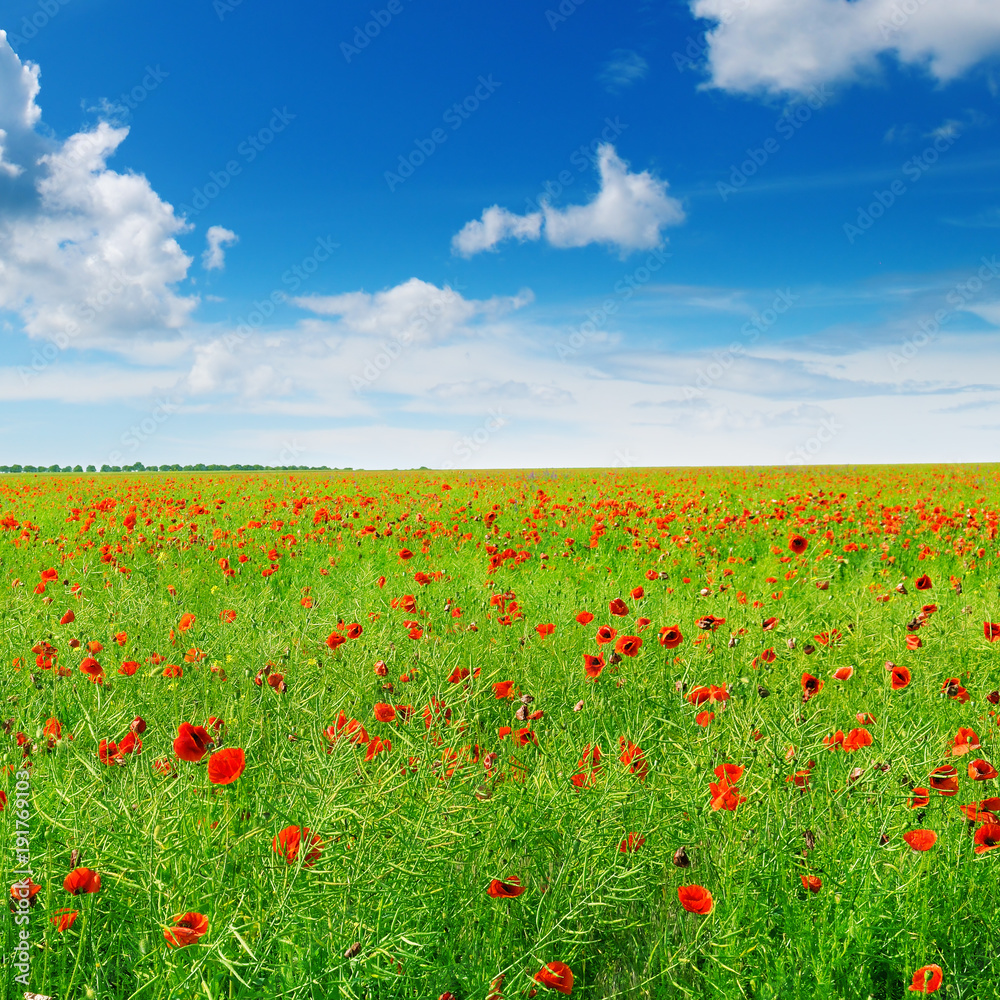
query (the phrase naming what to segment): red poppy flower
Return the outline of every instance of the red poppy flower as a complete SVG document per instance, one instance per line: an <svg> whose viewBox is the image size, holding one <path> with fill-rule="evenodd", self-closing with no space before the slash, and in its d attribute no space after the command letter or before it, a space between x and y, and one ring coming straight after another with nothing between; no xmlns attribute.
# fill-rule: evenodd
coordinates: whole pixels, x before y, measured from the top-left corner
<svg viewBox="0 0 1000 1000"><path fill-rule="evenodd" d="M326 640L327 645L333 652L342 644L347 641L345 636L334 631Z"/></svg>
<svg viewBox="0 0 1000 1000"><path fill-rule="evenodd" d="M905 833L903 836L904 841L915 851L924 851L930 849L935 843L937 839L937 833L928 829L918 829Z"/></svg>
<svg viewBox="0 0 1000 1000"><path fill-rule="evenodd" d="M934 993L940 988L943 978L943 971L938 965L932 964L921 967L913 974L912 985L908 986L909 991L925 993Z"/></svg>
<svg viewBox="0 0 1000 1000"><path fill-rule="evenodd" d="M682 907L689 912L705 915L710 914L715 905L711 893L701 885L694 884L678 887L678 896Z"/></svg>
<svg viewBox="0 0 1000 1000"><path fill-rule="evenodd" d="M396 719L396 712L394 708L391 704L383 703L375 703L373 711L376 719L381 722L390 722Z"/></svg>
<svg viewBox="0 0 1000 1000"><path fill-rule="evenodd" d="M961 684L959 678L949 678L942 684L941 693L947 694L949 698L965 703L970 700L970 696L967 690Z"/></svg>
<svg viewBox="0 0 1000 1000"><path fill-rule="evenodd" d="M822 880L817 876L812 876L802 875L801 880L804 887L814 894L819 892L822 887Z"/></svg>
<svg viewBox="0 0 1000 1000"><path fill-rule="evenodd" d="M357 623L353 623L347 626L347 637L351 639L357 639L363 634L363 627Z"/></svg>
<svg viewBox="0 0 1000 1000"><path fill-rule="evenodd" d="M766 619L762 622L762 630L766 631L773 630L779 620L778 618L773 616Z"/></svg>
<svg viewBox="0 0 1000 1000"><path fill-rule="evenodd" d="M192 613L184 613L182 616L178 624L178 630L182 632L186 632L195 624L196 616Z"/></svg>
<svg viewBox="0 0 1000 1000"><path fill-rule="evenodd" d="M231 623L235 621L238 613L233 609L225 609L219 612L219 616L220 620L226 623Z"/></svg>
<svg viewBox="0 0 1000 1000"><path fill-rule="evenodd" d="M621 636L618 640L615 646L615 651L623 656L635 657L640 649L643 640L639 637L635 636Z"/></svg>
<svg viewBox="0 0 1000 1000"><path fill-rule="evenodd" d="M58 931L63 932L69 929L75 921L80 912L66 908L60 908L53 916L49 918L51 922Z"/></svg>
<svg viewBox="0 0 1000 1000"><path fill-rule="evenodd" d="M910 672L906 667L900 666L893 666L891 670L891 686L893 690L900 690L908 686L911 681L911 676Z"/></svg>
<svg viewBox="0 0 1000 1000"><path fill-rule="evenodd" d="M406 548L401 548L398 553L398 557L402 560L408 560L412 558L413 554L410 550Z"/></svg>
<svg viewBox="0 0 1000 1000"><path fill-rule="evenodd" d="M118 674L126 676L133 676L138 669L139 665L137 661L123 661L118 668Z"/></svg>
<svg viewBox="0 0 1000 1000"><path fill-rule="evenodd" d="M672 649L678 647L683 640L683 637L678 626L664 626L660 631L658 639L660 645L667 649Z"/></svg>
<svg viewBox="0 0 1000 1000"><path fill-rule="evenodd" d="M12 900L28 900L30 906L34 906L36 901L36 897L42 887L29 877L12 885L10 891L10 896ZM23 883L27 880L27 886Z"/></svg>
<svg viewBox="0 0 1000 1000"><path fill-rule="evenodd" d="M980 854L1000 846L1000 824L987 822L976 830L974 837L975 853Z"/></svg>
<svg viewBox="0 0 1000 1000"><path fill-rule="evenodd" d="M96 659L88 656L80 663L80 670L91 678L92 683L101 685L104 681L104 672L102 667Z"/></svg>
<svg viewBox="0 0 1000 1000"><path fill-rule="evenodd" d="M495 697L498 699L514 698L513 686L514 681L495 682L492 686L495 693Z"/></svg>
<svg viewBox="0 0 1000 1000"><path fill-rule="evenodd" d="M803 691L803 700L806 701L821 691L824 685L823 681L807 673L803 673L801 679L801 684Z"/></svg>
<svg viewBox="0 0 1000 1000"><path fill-rule="evenodd" d="M236 781L244 771L246 763L244 750L240 748L225 748L211 755L209 759L207 768L209 780L214 784L227 785Z"/></svg>
<svg viewBox="0 0 1000 1000"><path fill-rule="evenodd" d="M490 883L487 889L487 894L493 898L515 898L526 892L526 887L522 886L520 882L520 878L515 876L506 881L502 881L498 879L493 879Z"/></svg>
<svg viewBox="0 0 1000 1000"><path fill-rule="evenodd" d="M932 788L944 795L953 795L957 793L958 789L958 781L956 768L950 765L944 765L933 770L929 777L929 782Z"/></svg>
<svg viewBox="0 0 1000 1000"><path fill-rule="evenodd" d="M914 585L917 590L925 590L932 589L932 582L930 577L926 573L914 580Z"/></svg>
<svg viewBox="0 0 1000 1000"><path fill-rule="evenodd" d="M469 668L463 667L455 667L454 669L447 679L449 683L458 683L464 680L470 676L470 672Z"/></svg>
<svg viewBox="0 0 1000 1000"><path fill-rule="evenodd" d="M695 621L695 626L701 630L708 631L708 630L715 631L719 625L725 623L726 619L717 617L712 615L708 615L700 618Z"/></svg>
<svg viewBox="0 0 1000 1000"><path fill-rule="evenodd" d="M769 648L762 651L759 658L761 662L768 663L774 663L777 657L776 651L772 648Z"/></svg>
<svg viewBox="0 0 1000 1000"><path fill-rule="evenodd" d="M71 609L64 614L60 620L60 625L65 625L71 623L75 620L75 614Z"/></svg>
<svg viewBox="0 0 1000 1000"><path fill-rule="evenodd" d="M593 621L594 615L588 611L581 611L576 617L577 622L582 625L586 625Z"/></svg>
<svg viewBox="0 0 1000 1000"><path fill-rule="evenodd" d="M908 635L906 638L906 646L907 650L911 651L923 647L922 639L916 635Z"/></svg>
<svg viewBox="0 0 1000 1000"><path fill-rule="evenodd" d="M954 744L950 751L951 755L956 756L963 755L971 750L981 749L979 738L972 728L960 727L954 739Z"/></svg>
<svg viewBox="0 0 1000 1000"><path fill-rule="evenodd" d="M871 734L865 729L861 728L853 728L844 739L842 744L844 751L850 752L866 746L870 746L873 741Z"/></svg>
<svg viewBox="0 0 1000 1000"><path fill-rule="evenodd" d="M369 741L364 759L367 763L380 753L391 750L392 745L390 740L383 740L376 737Z"/></svg>
<svg viewBox="0 0 1000 1000"><path fill-rule="evenodd" d="M833 674L834 678L841 681L845 681L849 679L853 676L854 670L854 666L848 666L837 669Z"/></svg>
<svg viewBox="0 0 1000 1000"><path fill-rule="evenodd" d="M1000 797L993 797L974 803L959 806L960 810L972 823L1000 823L1000 818L995 814L1000 811Z"/></svg>
<svg viewBox="0 0 1000 1000"><path fill-rule="evenodd" d="M636 586L631 592L631 597L635 600L641 600L644 596L644 588L641 586Z"/></svg>
<svg viewBox="0 0 1000 1000"><path fill-rule="evenodd" d="M540 624L536 625L535 630L542 639L553 634L555 630L555 625L550 623L548 624Z"/></svg>
<svg viewBox="0 0 1000 1000"><path fill-rule="evenodd" d="M181 723L178 730L178 736L173 742L174 753L180 759L191 762L198 762L204 757L208 747L215 742L203 726L194 726L188 723Z"/></svg>
<svg viewBox="0 0 1000 1000"><path fill-rule="evenodd" d="M715 719L715 713L710 711L702 711L696 715L695 720L696 724L703 727L707 727L711 721Z"/></svg>
<svg viewBox="0 0 1000 1000"><path fill-rule="evenodd" d="M162 676L168 678L175 678L183 676L183 668L176 664L167 664L162 672Z"/></svg>
<svg viewBox="0 0 1000 1000"><path fill-rule="evenodd" d="M614 599L609 604L609 611L613 616L624 617L629 614L629 609L622 599Z"/></svg>
<svg viewBox="0 0 1000 1000"><path fill-rule="evenodd" d="M621 841L619 848L619 853L630 853L642 846L645 842L645 838L636 832L628 833L627 838Z"/></svg>
<svg viewBox="0 0 1000 1000"><path fill-rule="evenodd" d="M857 713L856 716L857 721L863 726L865 726L876 723L876 718L870 713L865 712L863 713Z"/></svg>
<svg viewBox="0 0 1000 1000"><path fill-rule="evenodd" d="M289 864L295 864L298 860L300 852L304 847L307 851L302 862L303 867L311 867L322 854L322 842L320 837L315 834L310 835L309 828L292 825L282 829L272 842L272 849L286 859Z"/></svg>
<svg viewBox="0 0 1000 1000"><path fill-rule="evenodd" d="M208 932L208 920L205 915L195 912L190 912L173 917L174 925L164 930L164 938L169 947L184 947L195 943Z"/></svg>
<svg viewBox="0 0 1000 1000"><path fill-rule="evenodd" d="M596 636L596 641L599 646L614 641L617 635L617 630L608 625L599 627Z"/></svg>
<svg viewBox="0 0 1000 1000"><path fill-rule="evenodd" d="M571 994L573 983L573 974L569 967L564 963L557 961L553 961L548 963L534 975L534 980L540 983L566 995Z"/></svg>
<svg viewBox="0 0 1000 1000"><path fill-rule="evenodd" d="M930 793L928 788L917 787L913 789L913 793L909 803L910 808L920 808L928 805L930 800Z"/></svg>
<svg viewBox="0 0 1000 1000"><path fill-rule="evenodd" d="M82 893L95 893L99 891L101 883L99 874L94 870L80 866L67 875L63 884L64 889L72 895L78 895Z"/></svg>
<svg viewBox="0 0 1000 1000"><path fill-rule="evenodd" d="M590 654L583 654L585 673L592 679L599 677L605 664L603 654L595 656Z"/></svg>
<svg viewBox="0 0 1000 1000"><path fill-rule="evenodd" d="M698 706L707 701L711 700L712 695L710 687L699 685L693 688L686 698L692 706Z"/></svg>
<svg viewBox="0 0 1000 1000"><path fill-rule="evenodd" d="M630 766L630 771L644 781L648 775L648 762L645 760L643 750L631 742L620 736L620 745L623 751L619 758L622 763Z"/></svg>
<svg viewBox="0 0 1000 1000"><path fill-rule="evenodd" d="M998 772L990 763L983 759L977 759L972 761L968 765L968 774L971 780L989 780L997 777Z"/></svg>
<svg viewBox="0 0 1000 1000"><path fill-rule="evenodd" d="M808 540L800 535L793 535L789 540L789 550L796 554L801 554L808 548Z"/></svg>
<svg viewBox="0 0 1000 1000"><path fill-rule="evenodd" d="M984 622L984 633L987 640L991 642L995 641L1000 638L1000 623L996 623Z"/></svg>

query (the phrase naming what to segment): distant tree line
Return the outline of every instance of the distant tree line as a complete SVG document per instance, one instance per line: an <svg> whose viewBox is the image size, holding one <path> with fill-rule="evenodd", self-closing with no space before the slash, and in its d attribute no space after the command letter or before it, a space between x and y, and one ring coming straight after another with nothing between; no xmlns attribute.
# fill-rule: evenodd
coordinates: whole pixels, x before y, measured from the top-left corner
<svg viewBox="0 0 1000 1000"><path fill-rule="evenodd" d="M117 466L102 465L99 470L93 465L88 465L85 470L81 465L62 467L56 464L46 467L30 465L0 465L0 473L82 473L159 472L276 471L354 471L350 469L336 470L327 467L243 465L204 464L186 465L177 464L155 466L146 466L139 461L132 465L123 467Z"/></svg>

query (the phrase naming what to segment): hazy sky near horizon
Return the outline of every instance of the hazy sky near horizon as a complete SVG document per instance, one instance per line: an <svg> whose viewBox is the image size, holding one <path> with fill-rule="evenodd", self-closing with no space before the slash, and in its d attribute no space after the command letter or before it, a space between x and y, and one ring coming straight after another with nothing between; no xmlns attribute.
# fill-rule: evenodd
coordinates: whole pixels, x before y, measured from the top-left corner
<svg viewBox="0 0 1000 1000"><path fill-rule="evenodd" d="M193 0L150 6L111 0L7 0L0 24L0 422L0 463L223 463L452 468L992 461L1000 434L1000 5L990 0L515 0L503 4L381 0L342 3Z"/></svg>

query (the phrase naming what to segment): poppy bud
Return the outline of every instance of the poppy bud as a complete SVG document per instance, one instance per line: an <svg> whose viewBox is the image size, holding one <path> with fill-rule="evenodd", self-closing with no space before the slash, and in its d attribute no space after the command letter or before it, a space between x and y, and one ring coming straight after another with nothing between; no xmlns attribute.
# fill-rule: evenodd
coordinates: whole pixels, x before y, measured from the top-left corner
<svg viewBox="0 0 1000 1000"><path fill-rule="evenodd" d="M137 735L141 735L146 731L147 725L141 717L137 716L132 721L130 725L130 730Z"/></svg>
<svg viewBox="0 0 1000 1000"><path fill-rule="evenodd" d="M685 850L685 847L681 846L673 855L673 864L678 867L683 868L690 868L691 862Z"/></svg>

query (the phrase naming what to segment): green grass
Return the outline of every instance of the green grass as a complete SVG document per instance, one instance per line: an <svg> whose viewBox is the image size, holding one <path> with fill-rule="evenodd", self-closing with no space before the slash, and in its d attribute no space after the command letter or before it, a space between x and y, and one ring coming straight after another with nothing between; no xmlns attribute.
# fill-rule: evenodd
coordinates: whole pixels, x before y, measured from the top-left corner
<svg viewBox="0 0 1000 1000"><path fill-rule="evenodd" d="M499 974L504 998L558 995L532 978L547 961L571 967L574 998L903 998L917 968L934 963L944 970L943 998L1000 998L998 850L977 855L961 805L998 794L998 781L971 782L965 770L972 757L997 762L997 722L986 696L1000 685L996 646L984 639L983 622L998 620L996 466L875 469L600 470L567 473L15 476L0 478L0 673L10 732L1 738L8 808L0 813L6 885L14 881L16 733L31 738L30 856L39 895L30 915L30 990L68 1000L205 1000L486 997ZM210 715L226 720L219 745L244 748L248 767L234 785L212 786L204 763L175 762L176 776L159 775L152 761L171 757L179 723L204 724ZM642 650L589 680L582 666L600 624L643 638ZM521 702L495 699L491 683L507 680L532 698L537 746L497 737ZM316 865L287 864L271 841L287 825L310 827L324 842ZM366 763L364 747L322 735L342 711L392 746ZM960 791L911 810L911 790L949 760L958 767ZM712 770L724 761L744 766L735 811L710 809ZM120 740L137 714L147 722L141 752L112 767L97 759L100 740ZM195 944L171 950L163 939L172 916L192 911L207 915L210 931ZM873 712L872 745L850 753L825 747L824 737L856 727L856 713ZM62 888L74 853L101 876L100 892L72 897ZM708 917L682 911L676 889L701 884L715 899ZM601 770L590 788L570 782L586 746L601 746ZM643 781L619 760L621 737L641 747L650 772ZM693 707L684 697L697 685L728 685L729 701ZM78 669L88 641L102 642L103 686ZM946 757L959 726L973 727L983 746L966 757ZM410 722L378 723L371 710L377 701L414 706ZM489 597L513 591L524 617L502 626ZM919 632L923 648L906 650L907 623L928 602L939 606ZM69 675L36 667L32 645L49 640ZM442 751L470 746L480 755L443 778ZM515 899L490 898L489 881L517 876L527 890ZM361 623L364 634L331 651L324 642L339 623ZM939 834L930 851L913 852L901 835L919 827ZM532 554L491 572L487 544ZM427 728L421 713L434 697L451 708L451 719ZM885 660L909 666L912 684L891 691ZM59 933L48 918L67 905L81 912L71 929ZM685 641L665 651L655 639L662 626L679 625ZM971 697L965 704L940 693L945 678L959 677ZM253 683L259 671L284 673L286 692ZM65 736L50 753L41 729L54 716ZM801 674L824 680L823 690L803 704ZM3 955L12 954L18 929L11 919L0 931ZM24 995L8 959L2 969L8 997ZM807 790L785 780L814 760ZM706 613L727 619L714 633L694 626ZM630 831L646 839L633 854L618 851ZM41 572L53 566L60 578L35 595ZM621 597L631 615L613 620L607 602ZM843 640L824 647L812 637L834 628ZM447 681L456 666L479 672L460 684ZM416 596L417 612L390 606L406 593ZM804 555L789 552L791 534L810 540ZM403 620L420 620L425 634L411 640ZM280 553L275 574L262 578L272 547ZM141 663L132 678L116 673L124 659ZM821 877L818 894L803 888L801 875ZM183 666L183 678L162 677L167 662ZM177 632L182 613L197 616L188 633ZM857 669L845 683L831 675L846 664ZM717 713L707 728L693 721L706 708ZM224 556L239 573L227 579L217 563ZM533 626L552 622L556 633L541 639ZM930 591L913 589L921 573L933 578ZM200 663L183 660L190 647L206 652ZM491 780L481 758L499 754ZM692 866L673 864L682 845ZM773 647L775 662L750 662ZM413 573L442 574L420 586Z"/></svg>

